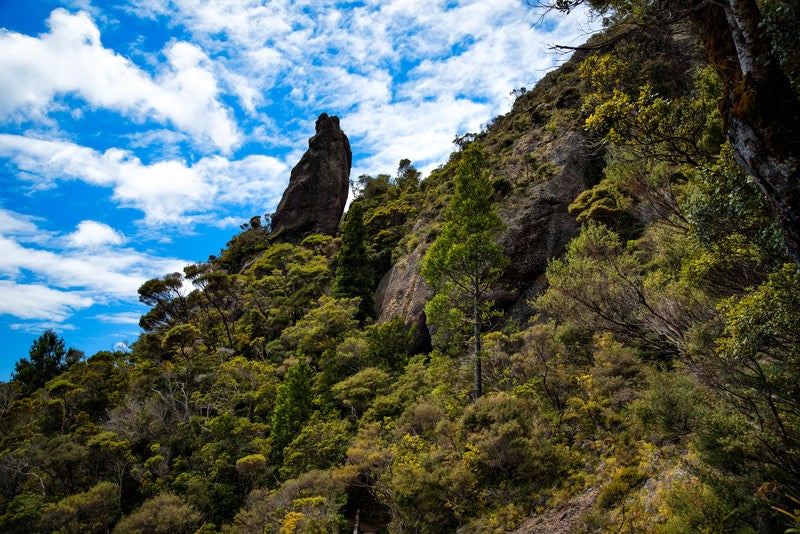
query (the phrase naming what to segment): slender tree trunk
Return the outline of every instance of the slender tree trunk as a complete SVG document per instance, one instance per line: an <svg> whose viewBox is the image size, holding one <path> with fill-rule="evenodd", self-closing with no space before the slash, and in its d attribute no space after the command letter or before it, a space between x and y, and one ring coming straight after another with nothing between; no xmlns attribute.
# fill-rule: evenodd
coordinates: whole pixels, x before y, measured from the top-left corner
<svg viewBox="0 0 800 534"><path fill-rule="evenodd" d="M477 401L482 395L482 371L481 360L482 344L481 335L480 312L480 303L477 296L473 298L473 328L474 340L473 344L474 358L474 400Z"/></svg>
<svg viewBox="0 0 800 534"><path fill-rule="evenodd" d="M692 20L699 31L703 46L709 59L724 83L724 93L721 108L726 137L734 147L737 161L750 174L774 206L788 252L795 263L800 264L800 100L771 53L771 46L761 26L762 18L756 0L727 0L717 3L708 2L693 13Z"/></svg>

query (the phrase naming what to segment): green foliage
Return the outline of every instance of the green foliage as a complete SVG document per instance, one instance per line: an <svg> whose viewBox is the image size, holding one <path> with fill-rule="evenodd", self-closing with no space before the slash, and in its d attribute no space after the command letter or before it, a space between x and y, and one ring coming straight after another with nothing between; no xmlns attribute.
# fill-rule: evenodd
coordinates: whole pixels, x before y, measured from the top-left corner
<svg viewBox="0 0 800 534"><path fill-rule="evenodd" d="M210 258L211 262L219 269L231 274L240 272L253 257L269 246L269 228L263 225L259 216L251 218L249 222L242 225L242 232L234 237L226 244L226 248L222 250L219 256Z"/></svg>
<svg viewBox="0 0 800 534"><path fill-rule="evenodd" d="M668 511L665 523L658 525L656 531L660 534L680 534L686 532L718 532L725 529L726 516L730 513L710 487L695 479L689 479L671 490L667 495L665 507ZM736 532L747 532L747 529L741 529Z"/></svg>
<svg viewBox="0 0 800 534"><path fill-rule="evenodd" d="M661 328L671 326L658 323L669 318L659 315L654 304L655 296L646 283L644 270L634 251L625 249L616 233L599 224L588 224L583 227L579 236L569 243L564 260L556 259L550 261L547 268L547 275L550 286L546 292L536 299L535 306L555 318L567 318L584 328L601 332L610 332L621 341L637 344L663 358L677 353L682 349L660 333Z"/></svg>
<svg viewBox="0 0 800 534"><path fill-rule="evenodd" d="M406 407L422 395L429 393L433 388L424 357L419 356L411 359L406 367L405 371L385 394L378 394L372 404L363 417L365 421L380 421L386 418L391 419L401 415Z"/></svg>
<svg viewBox="0 0 800 534"><path fill-rule="evenodd" d="M614 47L594 56L585 50L531 91L517 93L512 111L492 122L486 132L459 137L460 151L423 181L409 160L401 160L395 175L360 176L341 239L313 234L295 245L273 239L257 217L216 258L143 283L138 296L150 309L140 321L145 332L126 352L99 352L87 359L46 332L9 383L0 383L0 532L339 532L352 530L358 512L362 530L432 532L505 532L548 525L576 532L778 532L795 527L797 514L788 498L799 485L800 275L785 259L774 213L719 139L719 79L693 55L690 30L676 37L659 30L652 35L619 30ZM532 313L519 301L504 315L492 303L505 261L496 240L504 230L497 207L512 221L516 206L559 185L549 180L563 162L548 151L557 137L586 140L594 153L582 169L587 187L569 208L584 226L559 258L550 260L544 280L531 281ZM374 282L399 260L409 276L429 242L422 273L435 292L426 312L435 350L414 356L414 333L402 317L372 322ZM792 71L792 48L783 20L794 20L784 1L764 6L765 26L785 71ZM658 5L617 5L649 15ZM489 318L504 326L487 333Z"/></svg>
<svg viewBox="0 0 800 534"><path fill-rule="evenodd" d="M646 478L636 467L631 466L620 470L603 488L599 494L597 504L600 508L604 508L608 509L613 507L621 501L633 489L645 482Z"/></svg>
<svg viewBox="0 0 800 534"><path fill-rule="evenodd" d="M201 336L200 330L195 326L191 324L182 324L171 328L165 335L162 341L162 346L172 352L173 351L185 359L189 360L194 344Z"/></svg>
<svg viewBox="0 0 800 534"><path fill-rule="evenodd" d="M284 453L283 466L278 470L283 479L295 478L303 473L316 469L324 470L333 467L342 462L345 456L350 437L348 423L333 416L324 417L317 412L304 424L302 428L285 448Z"/></svg>
<svg viewBox="0 0 800 534"><path fill-rule="evenodd" d="M720 121L716 108L716 100L721 91L719 80L710 68L698 69L690 92L674 99L664 95L648 81L634 89L626 84L624 70L630 68L618 57L612 55L596 56L592 55L581 66L582 72L590 81L593 91L584 101L584 108L589 114L585 122L586 128L602 135L606 142L633 149L637 158L695 164L708 160L718 149L721 140L719 135Z"/></svg>
<svg viewBox="0 0 800 534"><path fill-rule="evenodd" d="M571 461L569 450L560 445L549 433L536 416L536 410L533 404L504 393L497 393L481 399L465 411L461 425L461 433L466 443L465 462L478 477L484 486L504 488L512 492L517 488L546 487L565 474Z"/></svg>
<svg viewBox="0 0 800 534"><path fill-rule="evenodd" d="M589 220L597 221L610 226L614 221L624 214L629 202L613 183L604 180L596 186L581 193L569 207L569 212L577 214L577 222L585 222Z"/></svg>
<svg viewBox="0 0 800 534"><path fill-rule="evenodd" d="M116 484L109 482L100 482L87 491L71 495L54 504L49 504L44 508L40 522L40 527L43 531L62 534L104 533L109 531L121 514L119 503L119 488Z"/></svg>
<svg viewBox="0 0 800 534"><path fill-rule="evenodd" d="M490 178L485 168L485 158L479 145L473 143L463 151L455 174L455 192L445 213L442 231L427 251L423 260L421 273L427 282L435 289L439 296L432 304L426 307L426 313L431 323L447 326L452 323L453 309L466 316L473 329L475 374L475 399L481 396L481 329L487 318L487 312L491 304L490 293L508 261L503 255L502 247L495 242L496 233L503 228L503 224L492 201L493 190ZM450 303L450 307L441 305L445 299Z"/></svg>
<svg viewBox="0 0 800 534"><path fill-rule="evenodd" d="M685 263L685 272L692 280L724 295L734 291L741 291L749 285L760 282L765 272L781 264L785 254L778 225L766 200L750 177L745 174L734 160L732 148L727 144L722 147L719 160L709 168L699 169L691 182L686 202L687 219L691 225L690 232L696 246Z"/></svg>
<svg viewBox="0 0 800 534"><path fill-rule="evenodd" d="M223 528L223 532L231 534L236 533L267 532L296 533L304 532L315 533L339 532L343 530L343 519L340 512L347 499L345 491L353 476L350 471L324 471L312 470L295 479L288 480L278 488L274 490L259 489L252 492L245 507L237 514L232 525Z"/></svg>
<svg viewBox="0 0 800 534"><path fill-rule="evenodd" d="M494 242L493 236L504 227L492 202L493 189L485 165L485 158L478 144L471 144L462 154L455 176L455 193L444 216L444 226L426 255L422 272L432 286L437 287L448 282L465 291L471 291L476 285L481 289L495 280L502 265L502 251Z"/></svg>
<svg viewBox="0 0 800 534"><path fill-rule="evenodd" d="M364 413L376 396L382 395L387 392L391 382L391 377L383 370L373 367L368 367L334 385L331 391L334 398L351 411L356 418Z"/></svg>
<svg viewBox="0 0 800 534"><path fill-rule="evenodd" d="M190 504L181 497L167 493L162 493L146 501L137 509L117 523L113 533L126 534L192 534L202 522L202 515Z"/></svg>
<svg viewBox="0 0 800 534"><path fill-rule="evenodd" d="M317 239L309 235L300 246L284 243L273 243L245 272L245 290L243 306L248 310L237 322L238 331L247 341L241 344L241 350L247 354L263 358L267 356L270 343L280 337L282 331L309 311L313 303L325 293L331 281L330 262L330 237Z"/></svg>
<svg viewBox="0 0 800 534"><path fill-rule="evenodd" d="M236 345L234 337L234 322L241 313L240 308L244 297L243 277L238 275L229 275L223 271L216 269L210 264L196 264L188 266L184 269L187 278L198 289L189 295L189 300L197 311L195 320L203 331L206 344L213 348L223 347L232 348Z"/></svg>
<svg viewBox="0 0 800 534"><path fill-rule="evenodd" d="M396 372L404 369L411 355L413 344L413 328L406 325L402 318L398 317L385 322L368 326L366 330L367 350L365 356L366 364L378 366L390 372Z"/></svg>
<svg viewBox="0 0 800 534"><path fill-rule="evenodd" d="M284 329L281 338L284 344L301 354L311 358L314 362L318 363L323 355L333 351L338 343L358 326L357 315L360 303L358 298L344 299L335 299L324 295L317 301L317 305L292 326Z"/></svg>
<svg viewBox="0 0 800 534"><path fill-rule="evenodd" d="M270 421L278 381L274 365L263 361L248 360L240 356L236 356L220 365L216 370L215 377L206 390L193 392L192 401L201 414L208 416L229 413L260 422Z"/></svg>
<svg viewBox="0 0 800 534"><path fill-rule="evenodd" d="M649 386L632 407L633 414L639 419L646 430L652 432L649 436L657 436L657 440L668 442L679 442L692 434L703 422L704 413L703 408L711 399L710 393L700 386L694 376L679 368L668 372L654 370L650 372L648 378Z"/></svg>
<svg viewBox="0 0 800 534"><path fill-rule="evenodd" d="M453 509L465 497L447 491L446 487L450 481L448 476L452 470L452 465L446 460L447 450L427 442L419 436L405 434L392 448L393 455L392 468L384 474L384 483L391 497L394 508L392 526L394 530L414 529L423 532L439 532L453 530L458 523Z"/></svg>
<svg viewBox="0 0 800 534"><path fill-rule="evenodd" d="M399 162L397 173L394 177L387 174L381 174L375 177L362 174L353 185L355 196L354 204L363 204L363 222L366 232L365 243L376 281L389 269L402 240L410 231L422 202L420 174L406 158Z"/></svg>
<svg viewBox="0 0 800 534"><path fill-rule="evenodd" d="M359 318L362 322L375 316L374 301L374 278L367 250L367 236L364 224L364 208L362 202L353 202L348 211L342 232L342 245L338 253L337 262L332 294L336 298L352 298L356 297L360 299Z"/></svg>
<svg viewBox="0 0 800 534"><path fill-rule="evenodd" d="M312 387L313 371L307 363L302 361L289 368L283 381L277 390L274 409L272 415L270 436L274 458L279 460L283 458L284 450L311 415L313 407L313 396Z"/></svg>
<svg viewBox="0 0 800 534"><path fill-rule="evenodd" d="M139 301L152 308L140 320L139 325L146 332L152 332L180 323L188 321L189 317L189 307L183 289L183 276L179 273L172 273L160 278L150 279L139 288Z"/></svg>
<svg viewBox="0 0 800 534"><path fill-rule="evenodd" d="M758 467L764 471L763 476L778 480L792 486L800 482L800 468L796 458L797 445L800 441L800 415L797 409L800 399L796 378L800 365L800 339L798 339L800 310L800 276L793 264L787 264L780 270L770 275L763 284L742 296L728 299L720 304L725 324L714 353L706 356L704 367L712 384L723 392L723 397L735 410L736 416L718 423L728 425L735 425L736 431L730 438L719 440L730 442L730 449L721 451L718 446L709 450L717 451L717 457L729 469L732 457L726 458L718 453L741 454L740 458L751 458L757 462L768 460L768 464ZM706 438L705 443L710 446L710 441Z"/></svg>
<svg viewBox="0 0 800 534"><path fill-rule="evenodd" d="M26 534L34 531L37 526L42 505L44 498L39 493L18 493L13 499L6 503L4 514L0 516L0 526L6 532L14 534Z"/></svg>
<svg viewBox="0 0 800 534"><path fill-rule="evenodd" d="M64 340L57 335L52 329L48 329L38 338L32 344L29 354L29 359L24 358L15 363L15 370L12 376L12 380L20 385L22 393L27 395L42 387L51 379L55 377L65 370L70 362L65 359L68 354L65 349Z"/></svg>

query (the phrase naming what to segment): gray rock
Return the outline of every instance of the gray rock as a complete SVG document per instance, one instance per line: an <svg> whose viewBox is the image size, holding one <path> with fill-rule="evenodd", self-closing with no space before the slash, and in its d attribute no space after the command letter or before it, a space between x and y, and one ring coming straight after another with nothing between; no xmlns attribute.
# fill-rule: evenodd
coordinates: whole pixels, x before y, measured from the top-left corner
<svg viewBox="0 0 800 534"><path fill-rule="evenodd" d="M289 184L271 220L273 234L285 241L299 240L309 234L317 233L329 235L336 235L345 206L349 189L349 176L352 164L352 154L348 138L340 128L339 118L322 113L316 121L316 134L309 139L309 147L299 162L292 170Z"/></svg>
<svg viewBox="0 0 800 534"><path fill-rule="evenodd" d="M430 336L426 323L424 309L425 305L432 295L432 291L427 285L420 274L421 264L427 245L421 243L412 252L398 260L380 282L377 289L375 298L379 324L397 317L403 318L407 325L414 325L414 345L419 350L424 350L425 345L430 344Z"/></svg>
<svg viewBox="0 0 800 534"><path fill-rule="evenodd" d="M579 226L566 208L585 187L583 177L588 160L578 133L561 137L548 148L555 171L549 179L534 183L499 203L499 213L507 228L498 239L510 261L501 278L494 298L497 304L523 324L532 313L528 301L546 287L544 275L549 259L561 255L566 245L579 231ZM421 261L429 244L422 242L410 253L399 258L380 282L376 295L376 303L379 323L401 316L408 324L417 326L417 336L427 336L423 307L433 294L420 275Z"/></svg>

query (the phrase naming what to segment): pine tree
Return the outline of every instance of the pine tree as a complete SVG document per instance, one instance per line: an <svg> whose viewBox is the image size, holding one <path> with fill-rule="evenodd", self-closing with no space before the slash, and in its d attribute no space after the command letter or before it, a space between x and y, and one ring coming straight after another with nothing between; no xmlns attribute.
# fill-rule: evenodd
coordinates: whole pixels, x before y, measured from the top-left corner
<svg viewBox="0 0 800 534"><path fill-rule="evenodd" d="M55 331L48 329L38 338L34 341L29 352L29 359L23 358L15 364L15 372L12 378L21 385L24 394L28 394L42 387L51 379L63 372L68 364L66 357L68 356L63 339L58 337ZM70 349L69 355L74 355L77 351Z"/></svg>
<svg viewBox="0 0 800 534"><path fill-rule="evenodd" d="M283 382L277 389L272 418L271 438L273 458L279 461L283 458L283 449L292 441L312 412L313 393L312 388L313 369L306 363L302 361L289 368Z"/></svg>
<svg viewBox="0 0 800 534"><path fill-rule="evenodd" d="M455 172L455 193L444 215L444 224L441 232L429 249L423 261L422 274L428 284L436 290L437 296L426 307L426 314L435 321L442 311L436 304L441 304L443 297L449 308L457 308L472 326L474 367L474 399L482 395L481 360L482 344L481 331L492 304L490 292L508 261L503 255L502 247L495 242L495 236L505 227L492 201L493 188L489 174L485 167L485 157L480 147L473 143L463 151Z"/></svg>
<svg viewBox="0 0 800 534"><path fill-rule="evenodd" d="M332 295L336 298L350 298L357 297L361 299L358 318L362 323L367 319L375 317L375 307L373 291L373 273L366 245L367 235L363 220L364 208L361 202L353 202L348 211L342 232L342 244L338 257Z"/></svg>

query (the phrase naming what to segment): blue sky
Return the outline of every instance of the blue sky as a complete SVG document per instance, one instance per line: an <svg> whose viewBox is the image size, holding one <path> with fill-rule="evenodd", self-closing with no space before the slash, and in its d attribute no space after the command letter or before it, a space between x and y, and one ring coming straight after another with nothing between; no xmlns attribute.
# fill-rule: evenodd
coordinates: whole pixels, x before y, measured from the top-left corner
<svg viewBox="0 0 800 534"><path fill-rule="evenodd" d="M138 318L146 309L136 301L140 284L217 253L251 216L273 212L321 112L338 115L354 152L352 176L394 172L400 159L409 158L424 174L447 160L455 135L477 131L495 116L510 110L512 89L529 86L566 59L547 48L553 43L578 45L586 40L589 22L584 12L544 19L523 0L375 0L353 1L142 0L96 1L0 0L0 340L0 380L8 379L16 361L26 356L34 339L51 327L71 346L90 354L133 342L138 337Z"/></svg>

